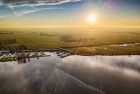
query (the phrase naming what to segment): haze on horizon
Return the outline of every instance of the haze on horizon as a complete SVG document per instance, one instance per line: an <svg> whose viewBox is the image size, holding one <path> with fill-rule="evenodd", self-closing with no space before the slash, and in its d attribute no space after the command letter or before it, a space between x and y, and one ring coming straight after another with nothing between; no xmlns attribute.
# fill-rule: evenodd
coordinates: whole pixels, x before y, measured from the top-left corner
<svg viewBox="0 0 140 94"><path fill-rule="evenodd" d="M16 0L7 0L7 2L3 0L0 0L0 28L35 28L33 27L40 28L86 28L90 26L91 24L87 22L87 17L92 14L95 14L97 17L97 22L93 24L95 28L140 28L140 0L53 0L53 3L49 0L41 1L43 0L35 0L35 2L24 2L28 0L22 0L23 2L20 2Z"/></svg>

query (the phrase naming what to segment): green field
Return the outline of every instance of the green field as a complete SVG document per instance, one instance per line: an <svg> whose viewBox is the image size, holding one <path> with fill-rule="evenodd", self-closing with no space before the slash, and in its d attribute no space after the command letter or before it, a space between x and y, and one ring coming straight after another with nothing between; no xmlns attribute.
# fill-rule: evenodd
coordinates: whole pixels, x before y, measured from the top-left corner
<svg viewBox="0 0 140 94"><path fill-rule="evenodd" d="M8 47L13 47L19 45L23 45L28 49L33 49L52 48L56 48L60 47L69 49L70 50L74 51L75 54L88 55L92 55L96 54L101 55L113 55L132 54L139 55L140 53L140 33L139 29L101 29L90 31L91 30L77 29L0 29L0 42L1 50L6 49L8 49ZM14 43L4 45L3 42L3 41L7 41L9 40L16 40L16 42Z"/></svg>

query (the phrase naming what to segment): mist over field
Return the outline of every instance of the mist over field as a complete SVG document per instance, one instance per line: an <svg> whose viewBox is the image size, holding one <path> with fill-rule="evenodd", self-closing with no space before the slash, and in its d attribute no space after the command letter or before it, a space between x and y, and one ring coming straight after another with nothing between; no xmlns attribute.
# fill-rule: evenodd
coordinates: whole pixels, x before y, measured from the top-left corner
<svg viewBox="0 0 140 94"><path fill-rule="evenodd" d="M0 0L0 94L140 94L140 0Z"/></svg>

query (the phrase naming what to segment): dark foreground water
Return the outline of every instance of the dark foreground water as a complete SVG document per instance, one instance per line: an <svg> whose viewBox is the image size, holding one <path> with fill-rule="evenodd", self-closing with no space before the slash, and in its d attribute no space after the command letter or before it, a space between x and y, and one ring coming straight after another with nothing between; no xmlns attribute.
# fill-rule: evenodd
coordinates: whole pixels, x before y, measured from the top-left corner
<svg viewBox="0 0 140 94"><path fill-rule="evenodd" d="M140 56L94 56L90 57L86 56L71 56L61 59L54 54L53 53L51 57L43 57L38 59L34 58L30 60L30 62L20 64L17 62L6 62L0 63L0 94L105 94L103 93L110 94L140 94Z"/></svg>

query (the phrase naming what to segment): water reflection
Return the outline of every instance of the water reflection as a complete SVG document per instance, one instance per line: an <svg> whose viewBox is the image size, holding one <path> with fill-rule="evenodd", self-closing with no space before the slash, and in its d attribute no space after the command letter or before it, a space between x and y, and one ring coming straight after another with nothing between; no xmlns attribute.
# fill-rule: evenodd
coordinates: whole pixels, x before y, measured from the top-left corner
<svg viewBox="0 0 140 94"><path fill-rule="evenodd" d="M38 60L37 58L23 59L17 62L16 61L0 63L0 94L105 94L103 93L110 94L140 94L140 56L91 56L93 57L85 56L70 56L62 59L62 58L57 57L57 55L53 54L49 57L40 57Z"/></svg>
<svg viewBox="0 0 140 94"><path fill-rule="evenodd" d="M30 62L30 58L24 58L20 59L17 59L18 64L22 64ZM36 57L37 60L39 60L39 57ZM34 59L35 59L35 58L34 57Z"/></svg>
<svg viewBox="0 0 140 94"><path fill-rule="evenodd" d="M107 94L140 94L140 56L97 56L91 57L75 56L71 56L62 60L63 62L62 66L61 64L61 69L67 73L73 76L87 84L95 87L103 91Z"/></svg>

